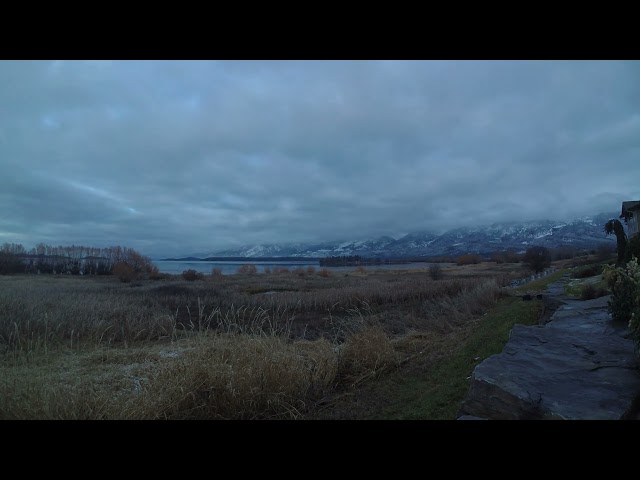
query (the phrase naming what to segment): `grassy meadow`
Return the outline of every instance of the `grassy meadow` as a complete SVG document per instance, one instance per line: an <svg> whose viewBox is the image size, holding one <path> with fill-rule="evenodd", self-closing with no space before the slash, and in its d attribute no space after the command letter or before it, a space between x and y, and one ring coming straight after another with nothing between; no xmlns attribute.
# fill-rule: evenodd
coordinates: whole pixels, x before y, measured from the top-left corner
<svg viewBox="0 0 640 480"><path fill-rule="evenodd" d="M179 276L122 283L114 276L25 275L0 276L0 419L277 419L398 418L453 419L468 387L468 378L477 362L501 350L514 323L536 323L542 308L541 301L522 302L519 295L530 287L507 288L511 280L530 274L519 264L482 264L442 267L443 278L434 281L427 270L376 271L368 268L339 274L305 271L224 276L213 275L189 282ZM529 285L541 288L565 270Z"/></svg>

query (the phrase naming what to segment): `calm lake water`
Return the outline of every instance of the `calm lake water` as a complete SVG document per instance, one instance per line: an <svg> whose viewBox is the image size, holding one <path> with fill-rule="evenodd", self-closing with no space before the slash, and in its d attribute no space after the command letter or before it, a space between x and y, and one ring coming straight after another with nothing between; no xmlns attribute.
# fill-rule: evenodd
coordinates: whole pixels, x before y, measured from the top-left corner
<svg viewBox="0 0 640 480"><path fill-rule="evenodd" d="M252 264L256 266L258 273L263 273L265 268L268 267L272 270L276 267L287 267L290 271L300 267L305 269L309 266L315 267L317 272L320 269L319 262L305 261L261 262L262 261L154 261L153 262L159 269L161 273L179 274L186 270L191 269L207 274L211 274L213 268L220 268L224 275L229 275L236 274L241 265ZM364 266L368 270L376 270L380 269L389 270L426 268L431 264L424 262L417 262L415 263L388 265L380 265ZM356 267L348 266L350 267L324 267L331 271L342 272L354 271Z"/></svg>

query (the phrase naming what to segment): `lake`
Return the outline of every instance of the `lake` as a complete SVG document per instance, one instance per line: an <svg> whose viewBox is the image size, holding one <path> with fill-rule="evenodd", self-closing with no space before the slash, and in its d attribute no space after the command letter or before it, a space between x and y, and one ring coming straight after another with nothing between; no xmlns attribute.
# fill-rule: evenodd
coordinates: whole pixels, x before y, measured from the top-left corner
<svg viewBox="0 0 640 480"><path fill-rule="evenodd" d="M286 267L291 271L297 268L306 268L312 265L317 271L320 269L319 262L306 260L296 261L286 261L278 262L270 261L266 262L262 261L165 261L157 260L152 262L159 268L161 273L180 274L185 270L192 269L205 274L211 274L213 268L219 268L225 276L235 274L242 265L252 264L256 266L258 273L263 273L265 268L268 267L272 270L276 267ZM389 270L411 269L426 268L431 264L424 262L414 262L414 263L387 265L367 265L363 267L368 270L376 270L380 269ZM351 266L342 266L340 267L322 267L334 272L343 271L354 271L357 267Z"/></svg>

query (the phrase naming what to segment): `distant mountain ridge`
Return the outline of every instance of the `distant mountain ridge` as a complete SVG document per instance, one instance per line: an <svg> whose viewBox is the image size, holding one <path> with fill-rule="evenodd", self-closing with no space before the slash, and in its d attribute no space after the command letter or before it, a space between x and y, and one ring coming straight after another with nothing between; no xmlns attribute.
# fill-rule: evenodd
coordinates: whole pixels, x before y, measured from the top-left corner
<svg viewBox="0 0 640 480"><path fill-rule="evenodd" d="M615 245L615 238L604 235L603 226L610 218L617 218L617 213L589 216L567 222L545 220L522 222L502 222L480 227L461 227L450 230L440 235L427 232L414 232L397 239L387 236L371 239L309 243L284 243L252 245L205 254L191 256L206 257L323 257L357 255L371 257L442 256L453 256L471 253L484 254L509 249L524 250L533 244L553 248L563 246L573 246L577 248L595 248L600 244Z"/></svg>

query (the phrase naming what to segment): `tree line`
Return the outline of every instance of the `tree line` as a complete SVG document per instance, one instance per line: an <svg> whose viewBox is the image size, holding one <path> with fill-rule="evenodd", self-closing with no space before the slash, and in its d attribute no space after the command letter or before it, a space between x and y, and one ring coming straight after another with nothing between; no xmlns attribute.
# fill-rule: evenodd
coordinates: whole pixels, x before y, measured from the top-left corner
<svg viewBox="0 0 640 480"><path fill-rule="evenodd" d="M86 275L110 275L119 269L125 268L138 274L143 273L153 273L158 270L152 263L150 258L141 254L132 248L117 246L102 248L77 245L65 246L54 246L41 243L28 250L21 244L15 243L4 243L0 248L0 274L21 273L32 273Z"/></svg>

